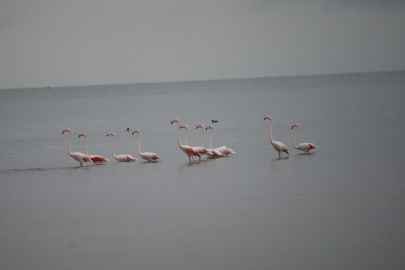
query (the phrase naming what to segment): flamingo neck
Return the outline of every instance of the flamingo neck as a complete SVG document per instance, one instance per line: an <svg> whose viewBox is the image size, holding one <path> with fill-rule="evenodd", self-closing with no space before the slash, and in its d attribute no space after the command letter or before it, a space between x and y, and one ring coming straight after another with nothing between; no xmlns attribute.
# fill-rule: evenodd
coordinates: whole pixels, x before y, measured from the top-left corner
<svg viewBox="0 0 405 270"><path fill-rule="evenodd" d="M87 136L85 136L85 155L87 156L88 155L87 152Z"/></svg>
<svg viewBox="0 0 405 270"><path fill-rule="evenodd" d="M177 121L178 125L178 143L180 148L182 148L182 145L180 139L180 123L178 122Z"/></svg>
<svg viewBox="0 0 405 270"><path fill-rule="evenodd" d="M140 148L141 137L141 133L139 132L138 148L138 154L141 155Z"/></svg>
<svg viewBox="0 0 405 270"><path fill-rule="evenodd" d="M297 149L296 142L297 136L299 132L299 128L300 129L298 125L297 128L297 132L294 139L294 144L293 145L295 149Z"/></svg>
<svg viewBox="0 0 405 270"><path fill-rule="evenodd" d="M71 140L71 133L72 132L68 131L69 132L68 147L68 152L71 157L72 155L72 154L70 150Z"/></svg>
<svg viewBox="0 0 405 270"><path fill-rule="evenodd" d="M270 140L271 144L273 144L272 133L272 125L273 123L271 119L270 120Z"/></svg>
<svg viewBox="0 0 405 270"><path fill-rule="evenodd" d="M188 145L188 139L189 131L188 126L186 126L186 130L187 130L185 141L185 145Z"/></svg>
<svg viewBox="0 0 405 270"><path fill-rule="evenodd" d="M202 134L200 143L200 147L202 147L202 143L204 134L204 126L202 129Z"/></svg>
<svg viewBox="0 0 405 270"><path fill-rule="evenodd" d="M186 130L187 130L185 142L185 145L188 145L188 142L189 130L187 126Z"/></svg>
<svg viewBox="0 0 405 270"><path fill-rule="evenodd" d="M114 152L115 142L115 137L113 134L113 142L112 151L113 157L115 157L116 159L115 150Z"/></svg>
<svg viewBox="0 0 405 270"><path fill-rule="evenodd" d="M214 131L214 129L212 129L212 134L211 135L209 149L212 149L212 143Z"/></svg>

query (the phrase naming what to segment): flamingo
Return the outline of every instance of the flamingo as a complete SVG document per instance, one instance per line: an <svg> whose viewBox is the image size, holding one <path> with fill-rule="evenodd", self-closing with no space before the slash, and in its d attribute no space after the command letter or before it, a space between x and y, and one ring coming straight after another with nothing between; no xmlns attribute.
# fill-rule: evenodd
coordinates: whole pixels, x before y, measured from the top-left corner
<svg viewBox="0 0 405 270"><path fill-rule="evenodd" d="M87 152L87 137L86 133L80 133L78 137L84 136L85 138L85 154L94 162L92 163L99 164L104 163L109 161L109 159L107 159L99 155L88 155Z"/></svg>
<svg viewBox="0 0 405 270"><path fill-rule="evenodd" d="M225 146L223 146L213 149L216 150L220 152L221 154L226 156L230 154L234 154L235 152L231 149ZM214 127L211 125L207 127L206 130L211 129L212 129L212 132L210 142L210 150L212 147L212 143L214 131Z"/></svg>
<svg viewBox="0 0 405 270"><path fill-rule="evenodd" d="M182 145L180 139L180 124L179 119L175 119L171 121L171 125L172 124L176 122L178 123L178 143L180 148L188 155L190 163L192 158L194 163L194 159L193 156L198 156L200 161L201 161L201 156L199 152L195 149L194 148L187 145Z"/></svg>
<svg viewBox="0 0 405 270"><path fill-rule="evenodd" d="M116 156L114 151L115 141L115 134L112 132L107 134L106 137L110 135L113 136L113 141L112 152L113 156L117 161L122 162L133 162L138 160L130 155L120 155Z"/></svg>
<svg viewBox="0 0 405 270"><path fill-rule="evenodd" d="M68 128L64 129L62 132L63 135L65 132L69 132L68 150L68 152L71 157L79 162L81 166L83 166L82 162L89 162L93 163L91 159L85 154L78 152L71 153L70 149L71 139L71 130Z"/></svg>
<svg viewBox="0 0 405 270"><path fill-rule="evenodd" d="M203 147L201 145L200 147L196 146L197 147L192 147L200 153L200 155L210 154L210 151L209 151ZM185 142L187 146L187 143L189 130L187 125L183 125L179 127L181 128L179 129L185 128L187 131L186 140ZM202 140L201 143L202 145Z"/></svg>
<svg viewBox="0 0 405 270"><path fill-rule="evenodd" d="M212 149L210 144L210 148L206 150L208 151L207 154L210 157L219 157L223 156L223 154L217 150L216 149ZM202 148L202 143L204 132L204 126L201 124L196 127L196 129L201 128L202 128L202 134L201 138L200 145Z"/></svg>
<svg viewBox="0 0 405 270"><path fill-rule="evenodd" d="M266 120L266 119L270 120L270 141L274 148L278 151L279 155L279 158L282 158L282 152L284 152L290 155L286 145L278 141L273 141L272 136L272 124L273 124L271 116L267 116L263 119Z"/></svg>
<svg viewBox="0 0 405 270"><path fill-rule="evenodd" d="M293 127L298 127L297 132L294 139L294 148L303 151L305 153L309 154L309 151L315 148L319 148L319 147L311 143L302 143L297 146L296 145L296 141L298 133L300 128L298 123L297 123L293 125L291 129L295 128Z"/></svg>
<svg viewBox="0 0 405 270"><path fill-rule="evenodd" d="M138 153L140 157L148 161L157 161L157 159L161 159L157 154L149 152L145 152L141 153L140 150L141 134L139 130L140 129L136 129L136 130L132 132L132 135L134 135L134 133L139 133L138 149Z"/></svg>

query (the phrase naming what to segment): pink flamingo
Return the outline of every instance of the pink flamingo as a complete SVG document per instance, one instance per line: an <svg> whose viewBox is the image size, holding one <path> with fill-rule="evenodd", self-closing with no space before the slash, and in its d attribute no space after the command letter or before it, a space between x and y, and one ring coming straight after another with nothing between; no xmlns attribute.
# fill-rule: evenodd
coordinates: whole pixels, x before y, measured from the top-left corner
<svg viewBox="0 0 405 270"><path fill-rule="evenodd" d="M305 153L309 154L309 151L315 148L319 148L319 147L311 143L302 143L297 146L296 145L296 141L298 133L300 128L298 123L297 123L293 125L291 129L295 128L293 127L298 127L297 132L294 139L294 148L303 151Z"/></svg>
<svg viewBox="0 0 405 270"><path fill-rule="evenodd" d="M194 163L194 159L193 156L198 156L200 161L201 161L201 156L199 152L195 149L194 148L187 145L182 145L180 139L180 126L179 119L175 119L170 123L172 124L176 122L178 123L178 142L179 146L181 149L183 151L188 155L190 163L192 158Z"/></svg>
<svg viewBox="0 0 405 270"><path fill-rule="evenodd" d="M200 155L210 154L209 153L211 152L209 151L203 147L202 146L198 147L200 146L194 146L196 147L192 147L200 153ZM185 142L187 146L187 143L189 130L187 125L183 125L179 127L181 128L179 129L185 128L187 131L186 139ZM202 142L201 143L202 145Z"/></svg>
<svg viewBox="0 0 405 270"><path fill-rule="evenodd" d="M220 146L222 147L215 148L214 150L218 151L223 155L228 156L230 154L234 154L235 152L231 149L225 146ZM214 127L211 125L207 127L206 130L211 129L212 131L211 137L210 140L210 150L212 147L212 143L214 131Z"/></svg>
<svg viewBox="0 0 405 270"><path fill-rule="evenodd" d="M85 138L85 155L86 155L91 159L94 164L99 164L104 163L109 161L109 160L99 155L88 155L87 152L87 137L86 133L80 133L78 137L84 136Z"/></svg>
<svg viewBox="0 0 405 270"><path fill-rule="evenodd" d="M106 137L110 135L113 136L113 141L112 152L113 156L117 161L122 162L132 162L137 161L137 159L130 155L120 155L116 156L114 151L115 141L115 134L112 132L107 134Z"/></svg>
<svg viewBox="0 0 405 270"><path fill-rule="evenodd" d="M141 134L139 130L140 129L136 129L136 130L132 132L132 135L134 135L134 133L139 133L138 148L138 153L140 157L148 161L157 161L157 159L161 159L157 154L149 152L145 152L141 153L140 150Z"/></svg>
<svg viewBox="0 0 405 270"><path fill-rule="evenodd" d="M79 162L81 166L83 166L82 162L89 162L93 163L91 159L85 154L78 152L71 153L70 149L71 139L71 130L68 128L64 129L62 132L63 135L65 132L69 132L68 150L68 152L71 157Z"/></svg>
<svg viewBox="0 0 405 270"><path fill-rule="evenodd" d="M284 152L290 155L286 145L282 143L277 141L273 141L272 136L272 124L273 124L271 116L267 116L263 119L266 120L266 119L270 120L270 141L274 148L278 151L279 155L279 158L282 158L282 152Z"/></svg>
<svg viewBox="0 0 405 270"><path fill-rule="evenodd" d="M215 149L212 149L210 144L210 148L205 150L209 151L206 154L210 157L214 158L215 157L222 157L223 155L222 153ZM202 134L201 138L200 145L202 148L202 144L204 133L204 125L201 124L196 127L196 129L201 128L202 128Z"/></svg>

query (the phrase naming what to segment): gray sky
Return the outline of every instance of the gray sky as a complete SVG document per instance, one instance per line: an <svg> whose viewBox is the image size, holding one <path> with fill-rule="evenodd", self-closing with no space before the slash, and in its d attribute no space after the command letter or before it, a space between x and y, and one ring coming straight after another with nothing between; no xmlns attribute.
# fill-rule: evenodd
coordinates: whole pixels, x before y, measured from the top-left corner
<svg viewBox="0 0 405 270"><path fill-rule="evenodd" d="M401 0L238 0L229 1L219 0L104 1L38 0L25 1L13 0L0 0L0 89L9 88L131 83L200 80L314 74L360 72L395 70L405 70L405 1Z"/></svg>

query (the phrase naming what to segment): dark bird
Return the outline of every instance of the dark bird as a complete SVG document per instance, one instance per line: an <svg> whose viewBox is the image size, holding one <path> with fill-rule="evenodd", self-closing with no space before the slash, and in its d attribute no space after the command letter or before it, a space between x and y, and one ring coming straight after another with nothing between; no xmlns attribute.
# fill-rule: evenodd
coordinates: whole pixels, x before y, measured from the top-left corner
<svg viewBox="0 0 405 270"><path fill-rule="evenodd" d="M217 120L212 120L212 123L217 123L219 121Z"/></svg>

